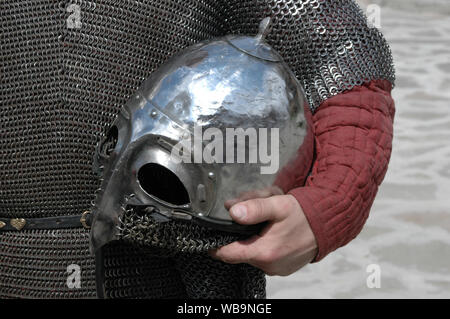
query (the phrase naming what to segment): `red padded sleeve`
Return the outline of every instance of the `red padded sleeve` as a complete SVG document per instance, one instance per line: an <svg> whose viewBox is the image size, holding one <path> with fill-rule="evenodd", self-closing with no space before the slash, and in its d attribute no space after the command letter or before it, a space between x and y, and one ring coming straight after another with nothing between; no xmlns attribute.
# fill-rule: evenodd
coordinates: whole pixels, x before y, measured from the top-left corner
<svg viewBox="0 0 450 319"><path fill-rule="evenodd" d="M305 185L289 191L299 202L318 241L318 254L314 261L318 261L334 250L346 244L359 234L366 220L378 189L386 173L391 152L393 133L393 122L395 111L394 102L390 95L391 84L386 81L377 80L365 85L356 87L350 91L342 93L323 102L312 117L316 158L313 165L311 174L307 179ZM295 185L303 185L304 181L298 180Z"/></svg>

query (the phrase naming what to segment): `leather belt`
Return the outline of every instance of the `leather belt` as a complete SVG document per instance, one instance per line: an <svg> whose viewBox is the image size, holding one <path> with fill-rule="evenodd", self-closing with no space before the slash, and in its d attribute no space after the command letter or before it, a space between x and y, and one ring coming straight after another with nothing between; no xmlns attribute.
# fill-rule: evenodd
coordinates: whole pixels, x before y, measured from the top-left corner
<svg viewBox="0 0 450 319"><path fill-rule="evenodd" d="M22 230L45 229L54 229L77 228L83 227L89 229L92 222L92 215L90 211L86 211L80 215L60 216L54 217L32 218L0 218L0 231L18 231Z"/></svg>

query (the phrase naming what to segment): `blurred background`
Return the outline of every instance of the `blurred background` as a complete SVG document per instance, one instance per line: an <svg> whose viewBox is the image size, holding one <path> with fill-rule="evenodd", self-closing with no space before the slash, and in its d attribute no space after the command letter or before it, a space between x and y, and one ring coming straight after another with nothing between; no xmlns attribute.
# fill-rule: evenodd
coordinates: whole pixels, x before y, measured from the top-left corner
<svg viewBox="0 0 450 319"><path fill-rule="evenodd" d="M364 10L372 3L381 7L381 30L391 45L397 72L396 87L393 92L396 108L393 149L389 170L379 191L368 220L361 234L348 245L332 253L319 263L309 265L289 277L268 277L268 298L450 298L450 53L450 0L358 0ZM379 276L379 282L370 281L367 285L367 278L373 279L377 272ZM368 288L374 284L379 283L379 288Z"/></svg>

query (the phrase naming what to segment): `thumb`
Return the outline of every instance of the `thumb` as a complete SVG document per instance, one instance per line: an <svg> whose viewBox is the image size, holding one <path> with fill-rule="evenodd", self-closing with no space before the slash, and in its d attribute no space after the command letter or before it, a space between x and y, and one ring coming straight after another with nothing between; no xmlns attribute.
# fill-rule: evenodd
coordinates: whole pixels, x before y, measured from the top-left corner
<svg viewBox="0 0 450 319"><path fill-rule="evenodd" d="M285 214L281 212L277 208L283 206L281 202L284 196L273 196L266 198L259 198L237 203L231 207L230 212L231 216L236 223L245 224L257 224L265 221L274 220L279 220L284 218Z"/></svg>

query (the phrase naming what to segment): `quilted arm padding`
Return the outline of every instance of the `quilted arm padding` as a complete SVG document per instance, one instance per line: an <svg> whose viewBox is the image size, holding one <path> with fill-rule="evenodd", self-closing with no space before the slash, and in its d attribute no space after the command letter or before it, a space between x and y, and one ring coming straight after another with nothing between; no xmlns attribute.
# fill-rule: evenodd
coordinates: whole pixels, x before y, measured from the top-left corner
<svg viewBox="0 0 450 319"><path fill-rule="evenodd" d="M378 189L386 173L391 153L393 133L393 122L395 111L394 102L390 95L391 85L388 81L377 80L363 86L356 87L350 91L342 93L323 102L312 117L314 133L316 158L311 173L303 187L295 188L289 191L299 202L309 222L318 243L318 253L314 261L319 261L329 253L346 244L359 234L366 220ZM298 180L296 184L301 186L303 181Z"/></svg>

